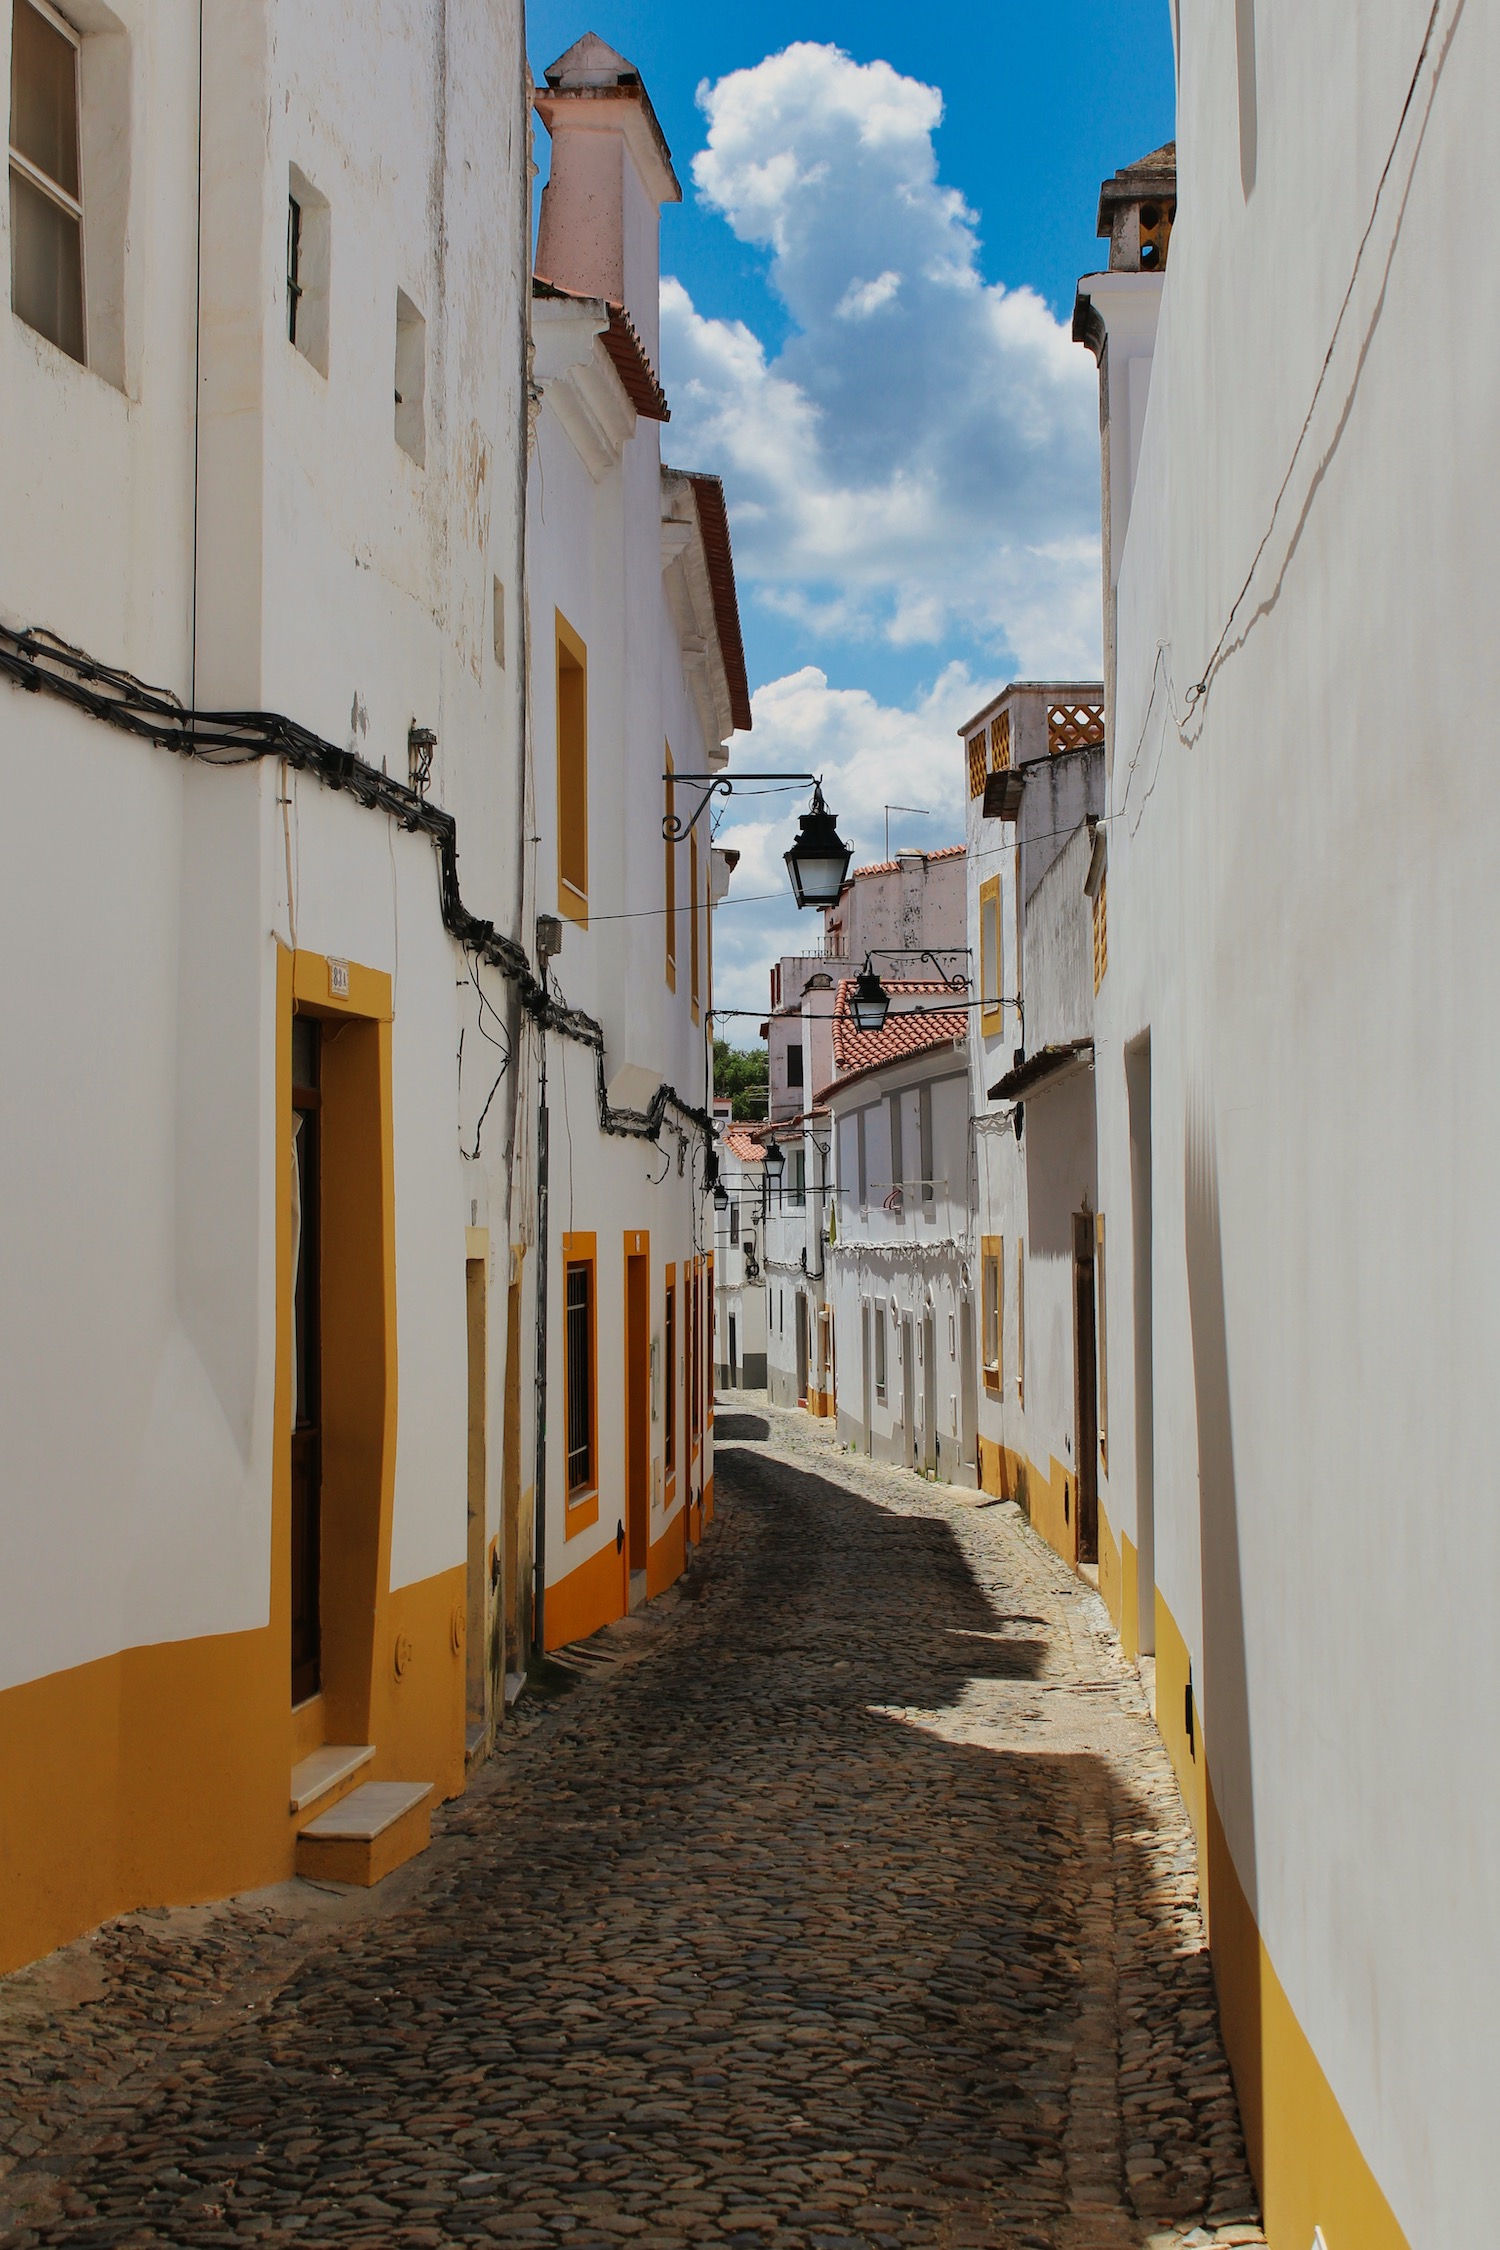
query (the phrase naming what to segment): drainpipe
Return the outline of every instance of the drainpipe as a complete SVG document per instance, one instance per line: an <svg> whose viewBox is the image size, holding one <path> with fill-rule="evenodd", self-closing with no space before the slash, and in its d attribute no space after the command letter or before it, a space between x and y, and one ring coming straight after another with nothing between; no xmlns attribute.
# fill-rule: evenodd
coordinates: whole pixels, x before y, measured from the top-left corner
<svg viewBox="0 0 1500 2250"><path fill-rule="evenodd" d="M537 1657L545 1654L547 1407L548 1305L548 1255L549 1115L547 1103L546 1028L539 1025L540 1053L539 1102L537 1117L537 1242L534 1513L534 1569L533 1650Z"/></svg>

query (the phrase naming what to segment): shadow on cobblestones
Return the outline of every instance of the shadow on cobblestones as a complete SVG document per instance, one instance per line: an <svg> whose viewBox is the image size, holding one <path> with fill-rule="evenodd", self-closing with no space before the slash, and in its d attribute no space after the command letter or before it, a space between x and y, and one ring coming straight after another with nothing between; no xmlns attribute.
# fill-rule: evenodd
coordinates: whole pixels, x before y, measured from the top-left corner
<svg viewBox="0 0 1500 2250"><path fill-rule="evenodd" d="M871 2250L884 2245L1110 2250L1207 2217L1233 2240L1257 2240L1181 1825L1172 1831L1121 1760L1080 1748L1039 1709L1050 1679L1069 1688L1054 1568L1024 1556L1026 1534L906 1480L910 1505L883 1505L841 1472L724 1439L791 1420L722 1414L705 1597L638 1635L643 1659L609 1668L491 1765L455 1809L420 1891L399 1911L318 1934L264 2005L186 2039L93 2123L94 2144L42 2158L58 2182L50 2213L9 2240L81 2246L236 2243L731 2246L743 2250ZM971 1541L995 1548L982 1584Z"/></svg>

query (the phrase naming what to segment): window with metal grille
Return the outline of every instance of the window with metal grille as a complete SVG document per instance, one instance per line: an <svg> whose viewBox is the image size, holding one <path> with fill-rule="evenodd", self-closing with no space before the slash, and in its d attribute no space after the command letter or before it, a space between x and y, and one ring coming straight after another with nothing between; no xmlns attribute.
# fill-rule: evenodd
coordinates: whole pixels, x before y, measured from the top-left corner
<svg viewBox="0 0 1500 2250"><path fill-rule="evenodd" d="M675 992L677 952L676 843L669 838L664 842L665 952L665 975L668 988ZM670 823L675 813L672 753L668 745L665 754L664 809L666 822Z"/></svg>
<svg viewBox="0 0 1500 2250"><path fill-rule="evenodd" d="M565 1296L567 1491L570 1498L594 1487L594 1334L593 1267L590 1261L571 1261L566 1265Z"/></svg>
<svg viewBox="0 0 1500 2250"><path fill-rule="evenodd" d="M983 1371L986 1388L996 1394L1001 1390L1003 1339L1002 1314L1003 1237L983 1237L982 1242L982 1325Z"/></svg>
<svg viewBox="0 0 1500 2250"><path fill-rule="evenodd" d="M984 789L986 769L985 756L986 736L983 728L967 741L969 794L971 798L982 795Z"/></svg>
<svg viewBox="0 0 1500 2250"><path fill-rule="evenodd" d="M79 116L79 38L49 9L29 0L14 0L9 145L12 308L20 319L78 362L86 362L83 216Z"/></svg>
<svg viewBox="0 0 1500 2250"><path fill-rule="evenodd" d="M555 615L556 672L558 891L560 913L586 925L588 912L588 703L587 654L585 644L558 611Z"/></svg>
<svg viewBox="0 0 1500 2250"><path fill-rule="evenodd" d="M992 877L982 884L979 891L981 1031L984 1036L991 1036L1003 1028L1002 1000L1003 968L1001 953L1001 889L999 877Z"/></svg>
<svg viewBox="0 0 1500 2250"><path fill-rule="evenodd" d="M880 1302L874 1306L873 1331L874 1386L877 1400L885 1402L887 1394L887 1358L886 1303Z"/></svg>

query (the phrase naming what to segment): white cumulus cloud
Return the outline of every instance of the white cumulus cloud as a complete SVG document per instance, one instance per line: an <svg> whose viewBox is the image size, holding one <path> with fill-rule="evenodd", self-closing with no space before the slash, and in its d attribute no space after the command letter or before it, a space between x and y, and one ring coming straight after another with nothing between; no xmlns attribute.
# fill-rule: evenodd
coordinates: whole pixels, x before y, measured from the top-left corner
<svg viewBox="0 0 1500 2250"><path fill-rule="evenodd" d="M698 193L742 239L770 252L769 281L795 321L795 333L773 356L744 323L702 317L679 282L666 278L662 293L662 364L674 411L673 450L721 469L730 495L738 572L744 592L821 637L931 651L967 644L1002 673L1085 675L1098 667L1098 415L1092 364L1034 291L986 282L979 267L976 215L938 177L933 135L941 116L941 95L880 61L861 64L833 46L800 43L698 91L709 133L692 169Z"/></svg>

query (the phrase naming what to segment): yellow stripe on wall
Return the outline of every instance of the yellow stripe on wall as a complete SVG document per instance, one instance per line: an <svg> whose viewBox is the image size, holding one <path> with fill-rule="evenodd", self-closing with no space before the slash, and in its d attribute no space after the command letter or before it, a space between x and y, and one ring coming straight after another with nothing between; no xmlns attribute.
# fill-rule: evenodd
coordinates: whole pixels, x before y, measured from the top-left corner
<svg viewBox="0 0 1500 2250"><path fill-rule="evenodd" d="M1264 2227L1272 2250L1308 2250L1319 2227L1329 2250L1409 2250L1409 2244L1345 2116L1270 1958L1218 1813L1194 1689L1192 1745L1187 1730L1188 1649L1159 1588L1156 1595L1157 1659L1157 1721L1197 1834L1200 1885L1227 2051L1238 2092L1250 2163L1262 2195Z"/></svg>

